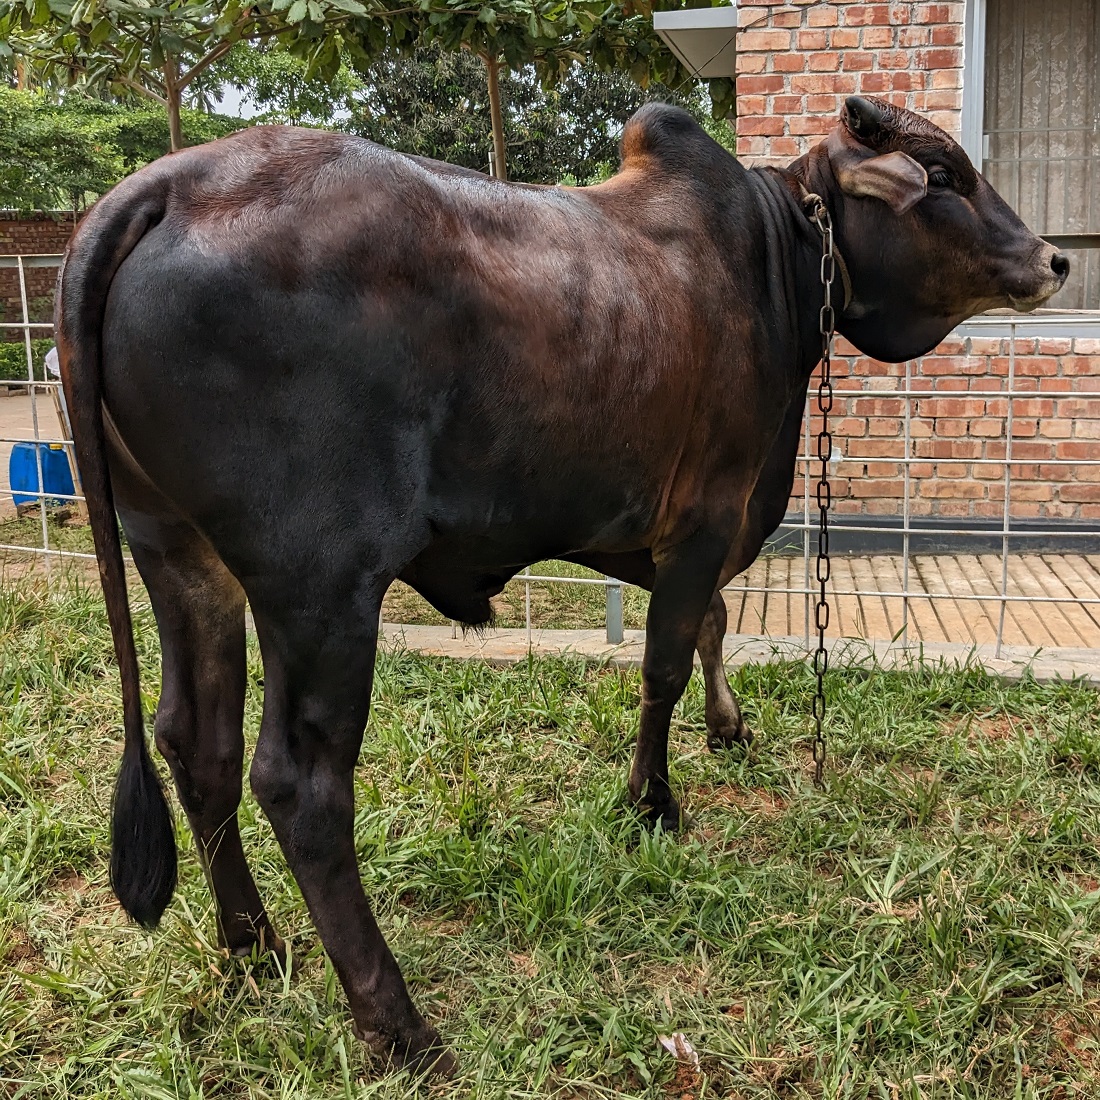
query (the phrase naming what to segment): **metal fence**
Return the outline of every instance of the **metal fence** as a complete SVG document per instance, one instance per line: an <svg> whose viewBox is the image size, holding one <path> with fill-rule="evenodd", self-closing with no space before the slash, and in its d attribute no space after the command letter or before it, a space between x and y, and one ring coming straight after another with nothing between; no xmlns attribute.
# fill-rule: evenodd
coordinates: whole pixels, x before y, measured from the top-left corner
<svg viewBox="0 0 1100 1100"><path fill-rule="evenodd" d="M1000 655L1005 637L1006 614L1013 605L1075 605L1095 626L1100 640L1100 586L1080 585L1078 591L1027 593L1015 590L1009 573L1014 544L1040 539L1044 544L1081 538L1081 532L1054 521L1025 529L1012 523L1014 470L1035 460L1014 459L1014 402L1037 397L1038 388L1021 388L1016 375L1017 325L1026 324L1029 335L1046 327L1054 334L1065 330L1064 316L1018 322L1000 315L973 319L966 324L972 332L1008 333L1008 371L1004 388L967 389L956 396L996 399L1005 402L1004 457L968 459L971 464L998 466L1003 490L1003 512L999 526L999 582L986 592L933 592L913 584L912 539L929 533L911 515L911 467L929 461L913 454L914 403L920 399L949 396L917 378L913 363L905 363L896 385L865 391L852 390L837 396L855 397L864 392L876 398L896 398L903 402L901 454L884 460L900 467L903 484L899 524L857 523L838 515L830 525L832 533L887 534L900 539L897 585L873 589L876 599L900 601L901 626L883 641L909 646L914 601L944 601L996 606L995 654ZM0 271L15 271L22 315L18 320L0 320L0 329L20 332L25 356L26 376L1 380L6 389L24 388L29 392L32 435L4 434L0 438L5 451L15 444L32 442L67 448L71 457L71 442L61 430L56 396L60 383L45 376L32 340L52 335L52 322L30 319L28 271L59 266L59 256L0 256ZM801 579L794 580L795 569L789 568L785 584L760 584L750 576L735 579L726 590L743 598L758 594L801 602L802 637L807 647L811 641L812 607L816 597L816 497L811 485L811 418L808 399L804 428L804 450L800 460L801 498L799 512L790 511L780 531L800 545ZM534 585L595 585L605 589L605 621L608 642L623 641L623 585L613 578L546 576L526 570L515 579L524 585L527 637L533 638L532 589ZM35 447L39 489L25 494L36 498L41 540L37 546L24 546L0 539L0 551L55 557L94 558L90 553L65 550L52 544L47 503L59 499L80 503L81 495L45 491L40 447ZM990 539L990 527L960 520L956 527L939 527L937 534L962 539ZM1042 459L1042 467L1100 467L1100 442L1096 440L1096 457L1081 459ZM835 578L829 594L837 600L867 596L866 590L836 584Z"/></svg>

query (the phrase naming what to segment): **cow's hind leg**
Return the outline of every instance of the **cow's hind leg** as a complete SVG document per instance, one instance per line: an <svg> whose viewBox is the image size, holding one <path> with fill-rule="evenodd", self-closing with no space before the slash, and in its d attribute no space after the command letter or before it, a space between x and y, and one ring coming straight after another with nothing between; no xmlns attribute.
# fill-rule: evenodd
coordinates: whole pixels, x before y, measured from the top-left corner
<svg viewBox="0 0 1100 1100"><path fill-rule="evenodd" d="M736 745L748 745L754 736L743 718L739 706L726 677L723 658L723 644L727 623L727 607L719 589L714 593L703 621L697 642L705 684L705 715L708 747L713 751L728 749Z"/></svg>
<svg viewBox="0 0 1100 1100"><path fill-rule="evenodd" d="M271 925L245 859L237 819L243 776L243 712L246 680L244 598L241 587L204 540L183 520L156 518L120 509L133 556L148 590L158 626L162 650L162 688L154 725L156 745L168 761L216 902L220 940L233 954L248 955L255 949L282 952L283 946Z"/></svg>
<svg viewBox="0 0 1100 1100"><path fill-rule="evenodd" d="M435 1032L414 1008L399 968L378 927L362 887L354 844L354 773L369 709L377 636L378 613L387 582L350 580L338 594L322 594L304 578L293 578L300 607L286 607L280 592L267 599L250 588L249 594L264 657L265 695L260 737L250 772L251 786L267 814L349 1000L358 1035L376 1050L391 1052L400 1064L446 1072L454 1065Z"/></svg>
<svg viewBox="0 0 1100 1100"><path fill-rule="evenodd" d="M727 625L727 608L720 591L713 594L699 632L696 647L700 657L705 686L705 716L708 745L713 752L727 749L737 744L746 745L751 742L753 734L743 720L739 706L726 677L723 658L723 643ZM618 554L587 553L569 556L565 560L573 561L608 575L652 591L656 572L653 560L648 551Z"/></svg>

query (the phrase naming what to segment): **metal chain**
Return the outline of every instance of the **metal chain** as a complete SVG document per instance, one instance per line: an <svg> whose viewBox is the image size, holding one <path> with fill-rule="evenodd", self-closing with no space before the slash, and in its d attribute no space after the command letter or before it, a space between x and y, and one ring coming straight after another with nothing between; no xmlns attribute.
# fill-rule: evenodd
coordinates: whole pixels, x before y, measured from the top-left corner
<svg viewBox="0 0 1100 1100"><path fill-rule="evenodd" d="M822 236L822 251L820 275L824 293L824 301L819 313L819 329L822 344L821 367L817 396L821 425L817 437L817 457L820 464L817 486L817 500L819 512L819 532L816 571L819 590L815 613L815 623L818 635L817 647L813 657L816 687L812 710L815 723L815 733L813 745L814 781L816 786L822 787L826 754L826 744L824 728L825 708L824 678L828 668L828 652L825 642L825 631L829 624L830 610L827 595L827 584L831 575L828 520L831 503L831 489L829 477L829 462L832 450L832 439L828 424L828 417L833 405L833 388L831 376L832 341L835 329L835 312L832 301L832 287L836 271L833 234L828 208L820 196L812 194L806 196L804 201L810 209L810 215Z"/></svg>

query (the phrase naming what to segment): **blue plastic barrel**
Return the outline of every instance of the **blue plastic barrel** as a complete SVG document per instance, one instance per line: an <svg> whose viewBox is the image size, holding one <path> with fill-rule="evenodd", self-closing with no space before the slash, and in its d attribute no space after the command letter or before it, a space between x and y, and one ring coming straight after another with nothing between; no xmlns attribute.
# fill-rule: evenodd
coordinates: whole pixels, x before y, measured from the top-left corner
<svg viewBox="0 0 1100 1100"><path fill-rule="evenodd" d="M41 459L44 488L40 489L35 449L36 444L32 442L20 442L13 446L9 462L9 484L16 507L37 502L39 492L69 496L74 495L74 485L67 456L63 447L44 443L37 444ZM60 499L47 499L47 503L66 503Z"/></svg>

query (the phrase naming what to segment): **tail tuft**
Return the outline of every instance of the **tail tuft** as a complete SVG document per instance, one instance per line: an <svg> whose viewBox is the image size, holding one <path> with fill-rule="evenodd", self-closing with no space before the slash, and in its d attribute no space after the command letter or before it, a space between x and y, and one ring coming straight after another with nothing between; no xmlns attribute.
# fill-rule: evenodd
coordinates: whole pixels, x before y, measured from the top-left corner
<svg viewBox="0 0 1100 1100"><path fill-rule="evenodd" d="M110 870L111 885L123 908L134 920L149 930L155 928L174 894L177 878L177 853L172 816L156 771L142 740L138 751L127 744L115 788L112 812L112 840Z"/></svg>

